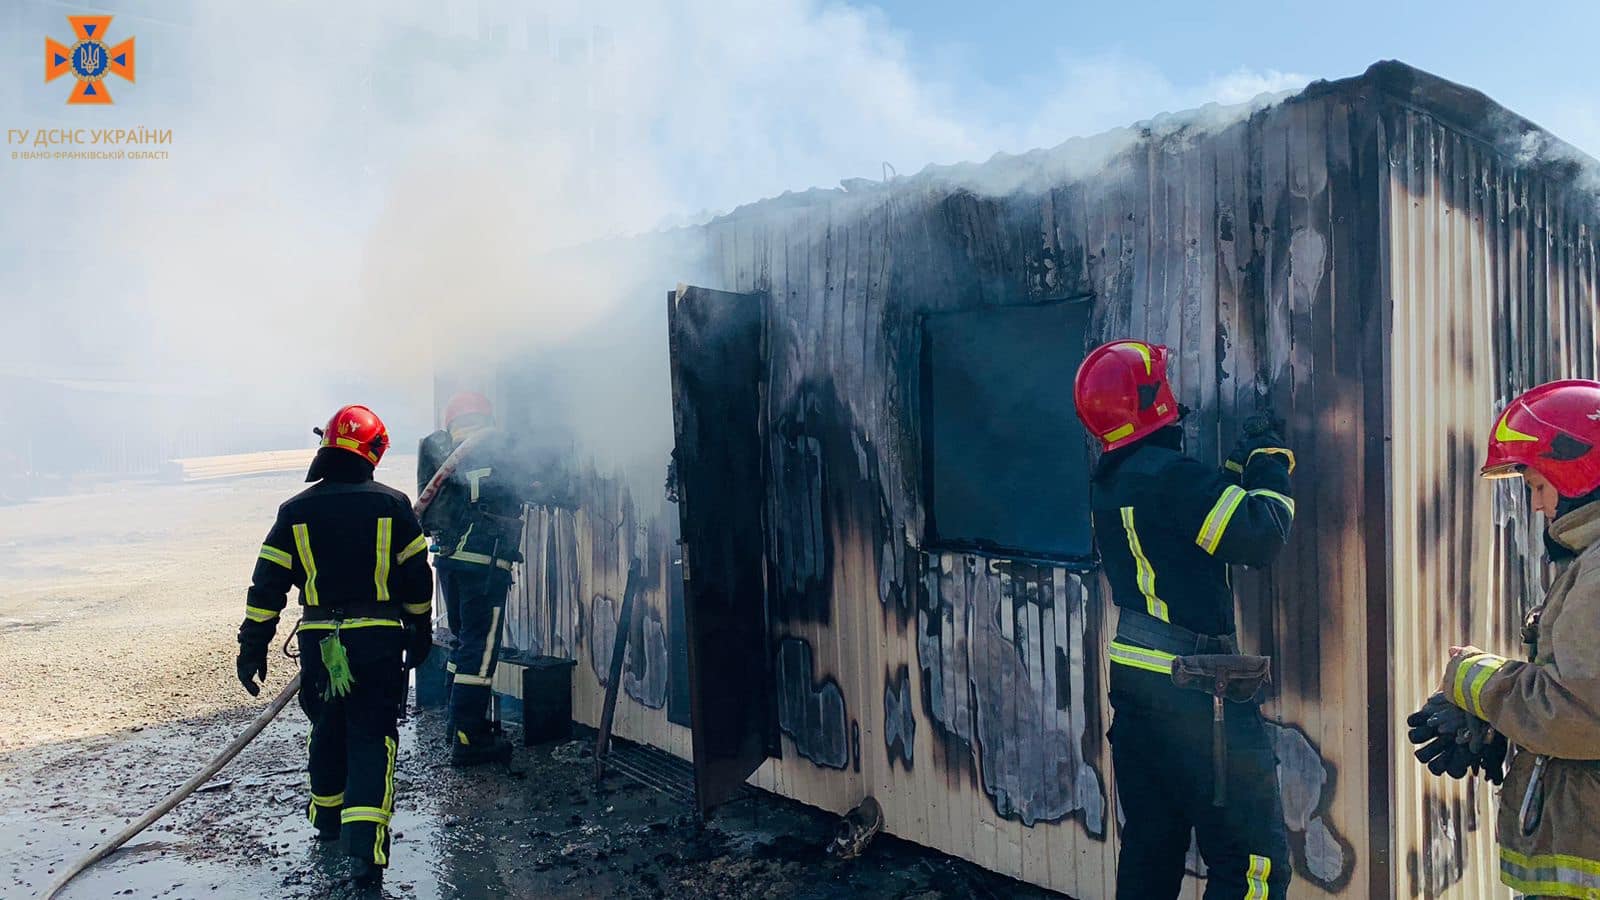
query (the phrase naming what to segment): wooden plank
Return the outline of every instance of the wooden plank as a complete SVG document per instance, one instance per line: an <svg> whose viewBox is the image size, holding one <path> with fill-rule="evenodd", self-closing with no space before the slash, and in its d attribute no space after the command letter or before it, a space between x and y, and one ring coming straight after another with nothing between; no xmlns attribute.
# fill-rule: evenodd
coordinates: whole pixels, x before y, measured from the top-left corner
<svg viewBox="0 0 1600 900"><path fill-rule="evenodd" d="M1140 156L1140 164L1135 173L1132 185L1136 202L1129 210L1132 215L1127 235L1132 251L1132 292L1126 331L1127 336L1145 339L1151 334L1152 326L1149 316L1153 291L1152 281L1155 276L1152 237L1155 196L1155 161L1158 151L1150 146Z"/></svg>
<svg viewBox="0 0 1600 900"><path fill-rule="evenodd" d="M1072 646L1067 636L1071 618L1070 603L1066 595L1066 572L1059 568L1050 568L1046 574L1051 601L1041 618L1041 628L1045 637L1042 662L1045 681L1045 698L1050 705L1052 726L1071 736L1075 735L1071 711L1063 712L1056 707L1056 697L1064 690L1070 695L1073 684L1059 684L1058 678L1064 675L1071 680ZM1060 827L1052 828L1048 834L1049 874L1047 883L1056 886L1072 885L1069 890L1081 890L1084 860L1079 857L1077 836L1079 832L1070 819ZM1066 673L1057 673L1056 653L1065 655L1069 664Z"/></svg>
<svg viewBox="0 0 1600 900"><path fill-rule="evenodd" d="M1035 738L1048 755L1049 747L1046 738L1054 729L1054 697L1045 690L1045 636L1043 621L1041 579L1048 577L1048 570L1029 566L1027 594L1019 611L1019 625L1025 621L1025 645L1019 648L1026 663L1031 696L1037 699L1037 709L1027 726L1038 734ZM1054 829L1048 822L1038 821L1033 827L1021 826L1023 879L1034 883L1049 883L1049 835Z"/></svg>
<svg viewBox="0 0 1600 900"><path fill-rule="evenodd" d="M1219 397L1217 347L1218 308L1216 299L1217 227L1217 139L1209 139L1195 146L1187 156L1185 187L1184 241L1186 256L1184 295L1186 299L1186 348L1191 347L1194 357L1188 364L1194 386L1194 419L1192 452L1209 461L1222 459L1231 443L1225 444L1218 431L1218 403Z"/></svg>
<svg viewBox="0 0 1600 900"><path fill-rule="evenodd" d="M967 658L968 674L962 685L963 694L970 694L970 680L984 678L991 667L988 658L988 643L983 636L988 580L982 576L983 561L975 557L963 555L958 557L962 562L968 651ZM978 736L977 717L980 713L967 699L963 698L972 727L971 743L973 759L967 786L972 812L972 860L992 870L997 864L997 840L992 819L992 809L983 787L977 757L982 751Z"/></svg>

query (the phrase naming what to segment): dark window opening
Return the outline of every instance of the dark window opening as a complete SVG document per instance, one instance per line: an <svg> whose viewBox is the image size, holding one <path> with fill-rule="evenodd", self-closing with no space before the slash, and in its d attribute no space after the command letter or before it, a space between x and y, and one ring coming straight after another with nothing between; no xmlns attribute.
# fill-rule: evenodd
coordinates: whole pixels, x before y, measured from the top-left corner
<svg viewBox="0 0 1600 900"><path fill-rule="evenodd" d="M922 464L928 549L974 552L992 556L1053 562L1084 570L1094 565L1089 498L1089 453L1072 401L1072 381L1084 355L1091 302L1073 301L928 314L922 319Z"/></svg>

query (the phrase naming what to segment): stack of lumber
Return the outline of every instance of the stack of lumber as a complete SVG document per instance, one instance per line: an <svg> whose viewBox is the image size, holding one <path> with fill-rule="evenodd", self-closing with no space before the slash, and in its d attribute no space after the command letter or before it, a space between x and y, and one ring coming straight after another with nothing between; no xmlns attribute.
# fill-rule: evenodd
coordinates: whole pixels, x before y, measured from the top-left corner
<svg viewBox="0 0 1600 900"><path fill-rule="evenodd" d="M164 469L169 480L186 482L279 472L306 471L315 453L315 448L308 448L215 456L181 458L170 460Z"/></svg>

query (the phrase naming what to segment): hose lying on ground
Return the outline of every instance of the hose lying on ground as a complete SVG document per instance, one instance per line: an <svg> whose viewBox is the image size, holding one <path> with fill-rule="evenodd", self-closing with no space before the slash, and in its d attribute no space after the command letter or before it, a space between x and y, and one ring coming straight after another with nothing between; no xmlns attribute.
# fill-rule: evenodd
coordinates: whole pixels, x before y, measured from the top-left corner
<svg viewBox="0 0 1600 900"><path fill-rule="evenodd" d="M75 877L97 862L107 857L160 818L212 778L264 729L282 710L300 689L301 676L297 674L251 723L248 728L198 772L135 822L63 872L42 896L42 900L52 900Z"/></svg>

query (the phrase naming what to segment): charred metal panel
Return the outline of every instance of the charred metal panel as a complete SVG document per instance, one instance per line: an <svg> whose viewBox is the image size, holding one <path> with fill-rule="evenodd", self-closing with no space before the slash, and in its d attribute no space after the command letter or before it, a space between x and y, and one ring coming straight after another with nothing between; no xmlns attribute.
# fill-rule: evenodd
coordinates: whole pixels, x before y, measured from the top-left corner
<svg viewBox="0 0 1600 900"><path fill-rule="evenodd" d="M765 579L766 559L762 513L764 485L760 376L762 360L763 308L759 297L683 287L669 301L679 507L683 520L685 598L697 805L703 815L741 790L745 779L765 760L772 721L773 681L769 675L768 626Z"/></svg>
<svg viewBox="0 0 1600 900"><path fill-rule="evenodd" d="M943 313L923 318L922 367L922 439L927 548L975 551L990 555L1064 561L1084 570L1092 568L1094 553L1088 499L1089 456L1083 429L1074 413L1070 385L1086 350L1084 338L1091 304L1086 297L1081 301Z"/></svg>
<svg viewBox="0 0 1600 900"><path fill-rule="evenodd" d="M1487 100L1478 95L1455 106L1398 104L1385 111L1388 289L1392 301L1393 421L1392 716L1388 726L1395 732L1438 682L1450 646L1470 643L1512 657L1519 656L1521 615L1542 600L1545 584L1541 518L1530 510L1520 481L1485 482L1475 477L1496 414L1519 392L1550 379L1596 376L1596 228L1600 223L1592 193L1575 188L1573 164L1533 153L1550 139L1508 114L1490 117ZM1396 877L1400 896L1469 898L1503 893L1495 866L1493 792L1427 775L1411 760L1402 741L1394 750Z"/></svg>
<svg viewBox="0 0 1600 900"><path fill-rule="evenodd" d="M912 702L908 666L901 665L897 674L886 674L884 692L884 739L891 763L897 760L908 770L914 765L916 729L916 719L915 710Z"/></svg>
<svg viewBox="0 0 1600 900"><path fill-rule="evenodd" d="M691 724L690 715L688 661L682 560L680 548L675 544L670 550L671 556L668 566L667 582L668 598L668 631L670 638L668 716L670 722L687 727Z"/></svg>
<svg viewBox="0 0 1600 900"><path fill-rule="evenodd" d="M794 638L785 638L780 642L777 668L779 724L784 734L790 737L800 755L818 765L842 770L852 761L847 711L843 694L837 681L832 678L818 678L814 665L813 650L807 642Z"/></svg>

